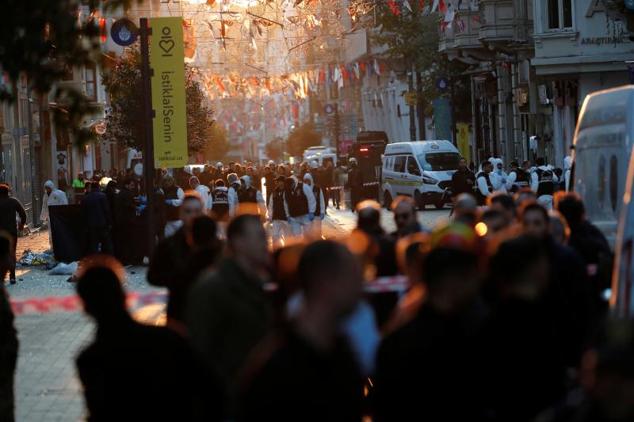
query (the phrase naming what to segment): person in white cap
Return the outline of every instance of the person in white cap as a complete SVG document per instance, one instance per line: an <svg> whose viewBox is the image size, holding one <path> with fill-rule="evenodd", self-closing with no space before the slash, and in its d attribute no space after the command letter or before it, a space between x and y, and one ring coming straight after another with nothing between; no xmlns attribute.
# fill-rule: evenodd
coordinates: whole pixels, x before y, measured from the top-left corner
<svg viewBox="0 0 634 422"><path fill-rule="evenodd" d="M44 183L44 188L45 192L43 197L41 213L40 214L40 221L48 223L49 245L52 250L52 240L51 229L49 219L49 206L68 205L68 198L64 192L56 188L54 183L50 179Z"/></svg>

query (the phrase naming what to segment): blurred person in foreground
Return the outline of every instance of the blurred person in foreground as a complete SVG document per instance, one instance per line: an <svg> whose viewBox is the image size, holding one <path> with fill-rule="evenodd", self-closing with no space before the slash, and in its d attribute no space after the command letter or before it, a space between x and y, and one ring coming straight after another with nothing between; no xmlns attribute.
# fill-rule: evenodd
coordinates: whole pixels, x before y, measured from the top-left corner
<svg viewBox="0 0 634 422"><path fill-rule="evenodd" d="M548 288L545 295L545 300L551 315L552 329L559 334L557 338L560 344L561 349L565 354L567 365L571 368L577 368L582 351L598 317L595 306L592 300L590 284L585 271L583 260L573 249L555 242L551 236L550 225L550 218L545 208L536 202L527 202L520 210L520 221L524 234L534 237L542 241L550 262L555 263L550 267Z"/></svg>
<svg viewBox="0 0 634 422"><path fill-rule="evenodd" d="M16 264L16 251L18 230L23 230L27 220L26 212L20 201L9 195L10 191L9 185L5 184L0 184L0 229L6 232L10 237L10 247L11 245L10 256L11 260L9 268L9 278L11 284L16 284L16 276L15 272ZM19 224L16 220L16 215L19 219Z"/></svg>
<svg viewBox="0 0 634 422"><path fill-rule="evenodd" d="M597 307L603 312L607 311L607 302L603 297L603 292L611 287L613 263L613 254L607 239L597 227L587 220L583 201L577 193L573 192L565 193L555 194L555 207L566 220L570 229L569 246L578 252L585 264L586 271L592 286L592 293Z"/></svg>
<svg viewBox="0 0 634 422"><path fill-rule="evenodd" d="M268 420L339 421L360 421L362 413L363 379L348 344L340 335L340 325L346 316L355 309L361 296L362 274L359 263L346 247L332 241L318 241L306 247L301 256L297 271L303 295L302 307L291 323L266 342L255 356L250 370L246 373L241 421ZM339 269L333 276L330 266Z"/></svg>
<svg viewBox="0 0 634 422"><path fill-rule="evenodd" d="M472 194L464 193L457 196L454 201L454 206L452 210L452 215L453 221L461 223L469 226L474 227L477 221L478 211L478 204L476 199Z"/></svg>
<svg viewBox="0 0 634 422"><path fill-rule="evenodd" d="M357 205L357 225L356 229L364 233L373 241L376 251L375 261L376 271L376 277L391 276L397 274L398 270L396 261L395 248L395 241L385 231L381 225L380 219L381 215L381 207L379 203L373 200L364 200Z"/></svg>
<svg viewBox="0 0 634 422"><path fill-rule="evenodd" d="M478 256L468 251L441 246L429 252L422 263L423 280L426 290L425 302L412 320L384 337L379 349L374 387L374 420L378 422L389 421L421 420L440 421L476 420L480 414L480 359L478 351L478 336L481 330L484 316L476 301L480 286L480 272Z"/></svg>
<svg viewBox="0 0 634 422"><path fill-rule="evenodd" d="M508 225L515 224L517 215L517 208L514 200L512 196L504 192L496 192L487 199L487 203L488 209L496 210L504 214L505 218L508 222Z"/></svg>
<svg viewBox="0 0 634 422"><path fill-rule="evenodd" d="M14 315L10 304L9 297L2 282L0 285L0 421L14 422L14 379L17 362L19 344L17 334L14 323ZM4 232L0 234L0 276L3 280L11 266L11 236Z"/></svg>
<svg viewBox="0 0 634 422"><path fill-rule="evenodd" d="M265 277L270 268L270 259L266 234L258 215L244 214L233 219L227 229L227 258L220 262L215 270L204 273L189 293L186 320L192 344L209 368L220 375L228 390L230 412L234 411L238 377L247 358L259 342L269 333L273 320L273 309L264 291Z"/></svg>
<svg viewBox="0 0 634 422"><path fill-rule="evenodd" d="M77 367L84 391L90 421L139 420L165 420L194 421L222 420L222 393L216 381L197 359L185 340L177 334L166 328L139 324L133 320L126 308L123 284L124 270L115 258L103 256L92 256L85 260L78 275L77 292L83 304L85 312L95 320L97 327L95 339L77 357Z"/></svg>
<svg viewBox="0 0 634 422"><path fill-rule="evenodd" d="M179 218L183 225L171 236L160 242L155 249L148 268L147 277L149 284L162 287L167 287L169 294L167 309L168 324L174 321L180 323L184 322L185 303L190 286L185 281L193 246L193 224L196 218L203 215L203 204L199 194L190 190L184 197L179 212Z"/></svg>
<svg viewBox="0 0 634 422"><path fill-rule="evenodd" d="M527 236L521 236L503 242L490 262L492 283L498 291L499 300L484 334L485 360L488 412L492 421L532 421L537 413L559 400L565 391L566 371L565 356L558 346L557 333L553 330L546 294L548 288L550 263L547 251L540 239Z"/></svg>

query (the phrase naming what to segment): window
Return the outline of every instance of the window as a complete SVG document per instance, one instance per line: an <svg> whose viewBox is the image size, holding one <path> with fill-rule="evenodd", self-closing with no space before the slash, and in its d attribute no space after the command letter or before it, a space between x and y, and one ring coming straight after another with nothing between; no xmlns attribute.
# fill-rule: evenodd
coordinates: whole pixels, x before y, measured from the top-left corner
<svg viewBox="0 0 634 422"><path fill-rule="evenodd" d="M423 165L424 169L428 171L440 171L457 170L460 157L459 153L429 153L425 155L421 155L418 157Z"/></svg>
<svg viewBox="0 0 634 422"><path fill-rule="evenodd" d="M571 29L573 26L573 19L572 0L547 0L547 21L549 30L558 30Z"/></svg>
<svg viewBox="0 0 634 422"><path fill-rule="evenodd" d="M413 175L420 176L421 172L418 164L416 160L413 156L409 156L407 162L407 169L408 173Z"/></svg>
<svg viewBox="0 0 634 422"><path fill-rule="evenodd" d="M97 73L95 64L87 64L85 68L85 77L84 79L86 96L90 99L97 101Z"/></svg>
<svg viewBox="0 0 634 422"><path fill-rule="evenodd" d="M395 156L394 170L395 172L404 173L405 171L406 161L406 157L404 156L397 156L396 158Z"/></svg>

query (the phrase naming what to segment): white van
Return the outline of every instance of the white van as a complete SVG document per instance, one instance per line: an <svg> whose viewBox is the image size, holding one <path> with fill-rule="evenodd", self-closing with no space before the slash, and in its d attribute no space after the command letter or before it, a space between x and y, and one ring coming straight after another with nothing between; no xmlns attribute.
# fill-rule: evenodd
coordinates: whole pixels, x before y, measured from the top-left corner
<svg viewBox="0 0 634 422"><path fill-rule="evenodd" d="M615 244L617 221L621 211L622 200L626 182L627 168L634 138L634 86L629 86L596 92L587 96L582 107L574 138L574 162L573 189L581 195L586 208L586 217L601 230L613 248Z"/></svg>
<svg viewBox="0 0 634 422"><path fill-rule="evenodd" d="M428 204L432 204L441 209L449 199L445 194L445 189L451 188L451 180L453 175L458 168L460 157L459 151L451 142L444 140L429 140L427 141L403 142L387 144L382 162L382 175L381 180L384 202L387 207L396 196L403 195L413 197L420 208L424 208Z"/></svg>

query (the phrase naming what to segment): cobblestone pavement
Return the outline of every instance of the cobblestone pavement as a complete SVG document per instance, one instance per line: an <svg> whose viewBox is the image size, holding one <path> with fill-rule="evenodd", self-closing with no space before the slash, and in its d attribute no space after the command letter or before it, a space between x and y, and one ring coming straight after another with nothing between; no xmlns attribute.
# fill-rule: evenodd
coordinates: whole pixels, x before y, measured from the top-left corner
<svg viewBox="0 0 634 422"><path fill-rule="evenodd" d="M19 332L20 348L16 382L16 420L21 422L70 421L82 420L86 416L81 387L75 372L74 359L85 344L91 340L95 325L79 311L69 312L31 313L16 317L16 325ZM24 299L75 295L74 285L67 282L68 276L49 275L43 267L24 267L17 270L18 285L5 285L12 299ZM324 225L324 235L328 237L345 235L354 227L356 215L347 210L330 210ZM128 267L127 272L127 292L142 292L161 291L148 285L145 281L146 268L142 267ZM42 252L48 249L48 233L43 231L18 239L18 259L24 250L29 249L35 252ZM420 222L429 228L436 221L448 215L448 210L438 211L430 210L419 214ZM160 320L162 305L149 305L140 310L139 314L150 320ZM387 231L395 230L391 213L383 212L382 221Z"/></svg>

